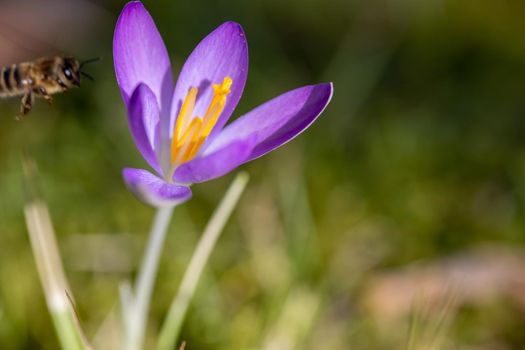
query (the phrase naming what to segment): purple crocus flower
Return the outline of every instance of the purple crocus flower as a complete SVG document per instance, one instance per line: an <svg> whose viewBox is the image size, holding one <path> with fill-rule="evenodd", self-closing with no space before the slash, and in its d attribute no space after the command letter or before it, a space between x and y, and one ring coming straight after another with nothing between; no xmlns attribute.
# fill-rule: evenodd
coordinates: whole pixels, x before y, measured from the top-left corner
<svg viewBox="0 0 525 350"><path fill-rule="evenodd" d="M193 51L185 63L175 85L172 79L172 72L167 50L153 20L141 2L129 2L123 10L116 25L113 44L114 62L117 80L127 109L129 126L136 145L144 158L154 170L155 174L142 169L123 169L124 180L133 193L146 202L155 206L169 205L184 201L192 197L189 185L206 181L222 176L244 163L264 155L292 139L312 124L329 102L333 88L331 83L306 86L285 93L261 105L225 126L236 106L244 89L248 68L248 52L246 38L241 26L233 22L225 22L203 39Z"/></svg>

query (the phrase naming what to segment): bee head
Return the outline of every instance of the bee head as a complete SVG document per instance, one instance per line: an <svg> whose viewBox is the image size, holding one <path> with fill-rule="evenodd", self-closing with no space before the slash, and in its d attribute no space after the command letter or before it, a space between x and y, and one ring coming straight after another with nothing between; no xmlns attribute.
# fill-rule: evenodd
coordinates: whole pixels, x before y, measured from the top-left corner
<svg viewBox="0 0 525 350"><path fill-rule="evenodd" d="M80 86L80 62L76 59L72 57L63 57L58 74L61 81L68 89L75 86Z"/></svg>

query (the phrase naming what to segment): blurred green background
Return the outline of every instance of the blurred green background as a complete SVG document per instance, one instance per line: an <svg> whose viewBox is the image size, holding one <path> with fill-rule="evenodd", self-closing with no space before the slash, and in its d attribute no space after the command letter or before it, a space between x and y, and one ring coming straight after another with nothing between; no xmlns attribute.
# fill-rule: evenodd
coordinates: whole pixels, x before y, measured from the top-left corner
<svg viewBox="0 0 525 350"><path fill-rule="evenodd" d="M241 168L251 175L249 186L210 259L181 334L189 349L525 349L525 214L525 2L518 0L494 1L440 0L354 0L144 1L158 25L177 71L198 41L226 19L243 24L250 48L250 68L246 89L234 117L289 89L317 82L334 81L335 91L331 105L310 129L280 150ZM0 1L0 66L64 52L83 59L101 55L103 60L87 69L97 79L56 98L52 107L40 100L25 121L15 121L19 100L0 100L0 349L56 349L58 345L37 276L23 217L24 198L21 153L26 152L39 164L42 193L49 206L82 324L97 349L112 349L112 312L117 304L119 282L134 277L154 211L137 201L126 189L121 179L122 167L146 167L128 132L124 107L114 77L111 49L114 24L124 3L88 0ZM150 317L148 340L150 348L202 229L234 175L193 187L194 199L176 210L164 251Z"/></svg>

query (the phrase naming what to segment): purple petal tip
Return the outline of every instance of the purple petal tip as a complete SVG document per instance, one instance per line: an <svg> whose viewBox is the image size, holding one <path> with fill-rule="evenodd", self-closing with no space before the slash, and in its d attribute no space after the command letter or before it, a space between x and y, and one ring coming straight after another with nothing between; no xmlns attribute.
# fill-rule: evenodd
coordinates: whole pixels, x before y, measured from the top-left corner
<svg viewBox="0 0 525 350"><path fill-rule="evenodd" d="M116 26L127 16L129 16L139 12L144 12L148 14L149 16L149 13L142 3L141 1L133 1L126 3L126 4L122 10L117 21L117 25Z"/></svg>
<svg viewBox="0 0 525 350"><path fill-rule="evenodd" d="M229 28L227 29L229 29L238 31L241 36L244 36L244 31L242 25L237 22L233 21L227 21L225 22L216 29L222 28L223 29Z"/></svg>

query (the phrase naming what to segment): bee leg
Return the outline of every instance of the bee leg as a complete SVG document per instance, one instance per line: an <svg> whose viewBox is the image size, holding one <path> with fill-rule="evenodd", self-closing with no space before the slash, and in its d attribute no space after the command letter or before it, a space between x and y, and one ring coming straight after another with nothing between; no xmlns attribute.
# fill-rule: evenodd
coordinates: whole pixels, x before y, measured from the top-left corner
<svg viewBox="0 0 525 350"><path fill-rule="evenodd" d="M20 113L16 118L17 120L21 120L31 111L34 101L34 97L33 93L29 92L24 95L21 100Z"/></svg>
<svg viewBox="0 0 525 350"><path fill-rule="evenodd" d="M46 87L41 86L35 89L36 90L35 93L36 93L42 97L47 103L51 105L53 101L52 97L50 96L45 88Z"/></svg>

